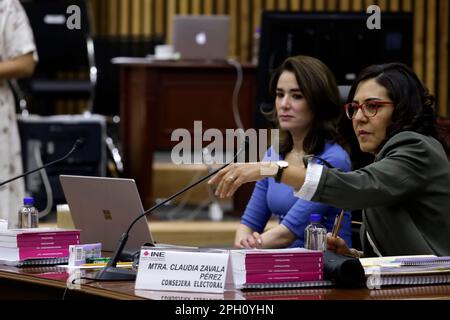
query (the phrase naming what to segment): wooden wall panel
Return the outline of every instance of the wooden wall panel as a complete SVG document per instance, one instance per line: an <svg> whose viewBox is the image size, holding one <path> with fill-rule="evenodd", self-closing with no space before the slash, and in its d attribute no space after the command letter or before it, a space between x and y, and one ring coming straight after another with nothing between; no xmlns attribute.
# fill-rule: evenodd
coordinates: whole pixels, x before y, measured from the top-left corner
<svg viewBox="0 0 450 320"><path fill-rule="evenodd" d="M268 10L275 10L276 8L275 4L275 0L265 0L265 6L264 8Z"/></svg>
<svg viewBox="0 0 450 320"><path fill-rule="evenodd" d="M131 18L130 13L130 0L123 0L119 1L119 35L124 36L129 35L130 33L130 22Z"/></svg>
<svg viewBox="0 0 450 320"><path fill-rule="evenodd" d="M130 34L133 36L138 36L142 34L143 25L144 25L141 12L142 12L143 3L139 0L132 0L130 3L131 7L130 14L131 15L127 18L132 21L130 21L131 27Z"/></svg>
<svg viewBox="0 0 450 320"><path fill-rule="evenodd" d="M278 0L278 2L277 9L283 11L285 11L289 9L289 1L287 0ZM241 2L245 3L248 1L243 1Z"/></svg>
<svg viewBox="0 0 450 320"><path fill-rule="evenodd" d="M256 29L261 23L261 11L266 10L317 11L365 11L367 7L372 4L379 5L382 11L402 11L414 13L413 58L413 67L419 76L439 99L439 115L450 115L449 96L449 79L448 68L449 62L448 35L449 14L449 0L91 0L91 8L93 12L95 33L103 35L140 36L165 35L167 43L171 41L172 26L172 18L174 14L229 14L232 20L229 55L239 59L243 62L250 61L252 56L253 35Z"/></svg>
<svg viewBox="0 0 450 320"><path fill-rule="evenodd" d="M184 15L189 14L189 0L178 0L179 10L179 14L180 14Z"/></svg>
<svg viewBox="0 0 450 320"><path fill-rule="evenodd" d="M311 0L303 0L302 3L302 7L303 11L312 11L313 9L313 1Z"/></svg>
<svg viewBox="0 0 450 320"><path fill-rule="evenodd" d="M314 2L315 8L315 10L320 11L324 11L325 9L325 0L317 0Z"/></svg>
<svg viewBox="0 0 450 320"><path fill-rule="evenodd" d="M249 1L239 1L240 7L240 30L239 34L240 38L240 51L238 55L240 61L251 61L252 44L253 34L250 15L251 15L249 8Z"/></svg>
<svg viewBox="0 0 450 320"><path fill-rule="evenodd" d="M154 0L155 2L155 9L153 18L155 21L155 33L157 34L166 35L165 25L164 20L165 22L165 13L166 15L165 8L165 1L167 0Z"/></svg>
<svg viewBox="0 0 450 320"><path fill-rule="evenodd" d="M450 74L449 61L449 27L450 5L450 1L446 0L440 0L438 10L439 14L438 37L438 44L439 56L438 60L439 64L437 68L438 82L438 113L441 115L450 115L450 106L449 93L450 89L449 78Z"/></svg>
<svg viewBox="0 0 450 320"><path fill-rule="evenodd" d="M424 24L425 26L424 15L421 13L424 12L425 6L424 0L414 0L414 19L413 23L414 29L413 34L413 66L415 71L420 79L424 80L424 64L425 62L423 58L424 54Z"/></svg>
<svg viewBox="0 0 450 320"><path fill-rule="evenodd" d="M151 36L154 32L152 27L153 13L153 9L152 0L143 0L142 10L143 20L143 35L149 37L147 36Z"/></svg>
<svg viewBox="0 0 450 320"><path fill-rule="evenodd" d="M395 12L396 12L400 10L400 0L390 0L389 5L389 10Z"/></svg>
<svg viewBox="0 0 450 320"><path fill-rule="evenodd" d="M291 0L290 5L291 6L290 9L292 11L299 11L301 7L301 0Z"/></svg>
<svg viewBox="0 0 450 320"><path fill-rule="evenodd" d="M191 13L193 14L197 14L197 15L202 13L201 10L201 1L199 0L191 0L192 2L192 9Z"/></svg>
<svg viewBox="0 0 450 320"><path fill-rule="evenodd" d="M107 15L108 22L107 26L108 28L106 33L109 35L117 35L118 33L119 27L118 29L119 23L118 8L119 4L119 0L110 0L110 1L107 13L108 11L108 17Z"/></svg>
<svg viewBox="0 0 450 320"><path fill-rule="evenodd" d="M225 14L226 12L226 0L217 0L215 1L216 3L217 8L216 11L217 9L217 14L222 15L220 14Z"/></svg>
<svg viewBox="0 0 450 320"><path fill-rule="evenodd" d="M329 11L336 11L338 8L338 0L328 0L327 3L327 5L326 10Z"/></svg>
<svg viewBox="0 0 450 320"><path fill-rule="evenodd" d="M403 0L402 4L403 8L403 10L407 12L411 12L413 9L413 0Z"/></svg>
<svg viewBox="0 0 450 320"><path fill-rule="evenodd" d="M366 8L368 7L364 7L364 1L360 0L352 0L352 11L366 11Z"/></svg>
<svg viewBox="0 0 450 320"><path fill-rule="evenodd" d="M240 44L238 34L239 30L238 25L240 20L237 14L232 14L231 13L236 13L238 9L238 7L240 0L228 0L229 12L230 15L231 14L231 22L230 39L231 43L230 44L230 56L234 57L238 57L238 51L240 48Z"/></svg>
<svg viewBox="0 0 450 320"><path fill-rule="evenodd" d="M339 10L345 12L345 11L349 11L350 9L350 0L341 0L339 1L338 2L339 6Z"/></svg>
<svg viewBox="0 0 450 320"><path fill-rule="evenodd" d="M426 0L427 7L427 11L428 15L426 21L426 42L425 46L426 50L425 78L425 83L428 88L430 92L435 93L436 55L436 36L435 36L437 32L436 27L436 0Z"/></svg>

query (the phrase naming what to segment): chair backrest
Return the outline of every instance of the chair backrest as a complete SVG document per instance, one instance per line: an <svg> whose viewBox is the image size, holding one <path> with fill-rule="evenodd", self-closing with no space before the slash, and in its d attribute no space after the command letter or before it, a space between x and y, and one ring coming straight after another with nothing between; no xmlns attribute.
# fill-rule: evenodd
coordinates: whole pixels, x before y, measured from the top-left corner
<svg viewBox="0 0 450 320"><path fill-rule="evenodd" d="M347 85L340 85L338 86L339 94L339 99L340 105L341 105L345 104L349 93L351 88L351 86Z"/></svg>
<svg viewBox="0 0 450 320"><path fill-rule="evenodd" d="M87 10L85 1L81 0L64 0L58 1L44 0L24 1L23 6L28 16L34 35L39 57L39 63L36 70L35 75L41 77L52 77L53 74L60 71L78 71L89 70L90 60L88 46L88 39L90 38L89 17ZM76 5L80 10L80 29L69 29L67 25L67 18L72 15L67 12L67 8L72 5Z"/></svg>

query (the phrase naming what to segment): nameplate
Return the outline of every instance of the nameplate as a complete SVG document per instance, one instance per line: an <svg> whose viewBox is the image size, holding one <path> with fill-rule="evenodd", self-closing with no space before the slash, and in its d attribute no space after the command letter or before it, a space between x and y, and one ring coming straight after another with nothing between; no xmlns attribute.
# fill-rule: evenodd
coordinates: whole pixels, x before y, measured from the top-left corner
<svg viewBox="0 0 450 320"><path fill-rule="evenodd" d="M135 288L137 290L187 291L191 292L222 293L225 291L226 278L228 265L229 253L227 250L206 250L199 249L191 250L163 249L143 247L141 250Z"/></svg>

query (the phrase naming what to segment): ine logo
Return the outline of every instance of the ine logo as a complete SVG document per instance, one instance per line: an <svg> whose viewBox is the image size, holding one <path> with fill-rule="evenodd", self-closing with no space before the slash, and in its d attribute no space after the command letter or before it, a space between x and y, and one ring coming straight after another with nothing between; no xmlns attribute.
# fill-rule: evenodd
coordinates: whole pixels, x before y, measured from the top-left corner
<svg viewBox="0 0 450 320"><path fill-rule="evenodd" d="M366 13L372 15L367 18L366 25L369 30L380 29L381 29L381 10L379 6L375 5L371 5L367 8Z"/></svg>
<svg viewBox="0 0 450 320"><path fill-rule="evenodd" d="M66 25L69 30L75 30L73 29L80 30L81 28L81 10L79 6L75 5L71 5L67 7L66 13L69 14L69 15L66 21Z"/></svg>

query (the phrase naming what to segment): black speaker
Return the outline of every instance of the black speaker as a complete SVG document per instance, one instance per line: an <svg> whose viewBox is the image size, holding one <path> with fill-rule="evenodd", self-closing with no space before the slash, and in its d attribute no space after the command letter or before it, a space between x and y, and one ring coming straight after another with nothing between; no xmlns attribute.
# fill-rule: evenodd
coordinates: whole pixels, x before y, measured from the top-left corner
<svg viewBox="0 0 450 320"><path fill-rule="evenodd" d="M344 255L339 255L331 251L324 251L324 279L333 281L337 287L342 287L351 288L362 287L364 282L365 276L365 272L358 258Z"/></svg>
<svg viewBox="0 0 450 320"><path fill-rule="evenodd" d="M44 173L40 171L25 177L25 190L35 198L35 205L39 211L47 211L44 215L50 211L49 203L53 209L57 204L67 203L64 196L59 180L59 175L64 174L91 176L106 176L106 120L104 116L96 115L68 115L43 117L42 116L22 116L18 118L18 122L22 149L22 156L24 172L35 168L60 158L70 151L75 141L79 138L85 139L84 145L65 160L47 168Z"/></svg>

